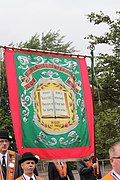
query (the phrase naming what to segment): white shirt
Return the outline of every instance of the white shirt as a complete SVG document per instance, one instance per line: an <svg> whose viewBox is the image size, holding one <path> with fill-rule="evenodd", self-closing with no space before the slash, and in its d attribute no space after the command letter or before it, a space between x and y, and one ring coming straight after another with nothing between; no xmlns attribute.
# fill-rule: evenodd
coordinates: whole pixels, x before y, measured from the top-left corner
<svg viewBox="0 0 120 180"><path fill-rule="evenodd" d="M2 159L3 155L5 156L6 167L7 165L7 160L8 152L6 152L6 154L1 154L0 152L0 162L2 165L2 160L3 158Z"/></svg>
<svg viewBox="0 0 120 180"><path fill-rule="evenodd" d="M63 162L59 162L62 167L63 167Z"/></svg>
<svg viewBox="0 0 120 180"><path fill-rule="evenodd" d="M30 178L33 178L33 180L37 180L36 179L33 173L32 177L26 176L28 175L23 174L24 179L26 180L30 180Z"/></svg>
<svg viewBox="0 0 120 180"><path fill-rule="evenodd" d="M112 173L113 174L116 179L117 177L117 180L120 180L120 175L118 174L113 170Z"/></svg>

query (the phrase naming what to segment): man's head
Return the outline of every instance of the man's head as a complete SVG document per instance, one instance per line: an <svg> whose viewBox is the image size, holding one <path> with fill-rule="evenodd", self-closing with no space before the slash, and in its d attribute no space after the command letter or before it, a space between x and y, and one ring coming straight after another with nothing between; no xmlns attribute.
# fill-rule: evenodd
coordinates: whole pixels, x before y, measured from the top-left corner
<svg viewBox="0 0 120 180"><path fill-rule="evenodd" d="M110 162L112 166L116 173L118 173L120 176L120 141L115 143L110 147L109 151L110 161Z"/></svg>
<svg viewBox="0 0 120 180"><path fill-rule="evenodd" d="M9 136L8 132L4 130L0 130L0 153L5 154L8 149L8 148L10 144L11 138Z"/></svg>
<svg viewBox="0 0 120 180"><path fill-rule="evenodd" d="M38 160L34 155L34 154L30 152L25 152L27 153L24 153L19 161L19 163L21 167L22 168L24 173L28 176L31 177L34 172L35 166L38 162Z"/></svg>

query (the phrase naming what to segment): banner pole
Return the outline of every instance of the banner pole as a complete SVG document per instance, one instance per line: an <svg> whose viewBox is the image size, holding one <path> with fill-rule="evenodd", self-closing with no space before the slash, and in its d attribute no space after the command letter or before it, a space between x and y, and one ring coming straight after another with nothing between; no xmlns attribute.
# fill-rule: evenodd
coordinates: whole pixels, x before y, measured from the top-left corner
<svg viewBox="0 0 120 180"><path fill-rule="evenodd" d="M51 54L60 55L66 55L72 57L79 58L80 57L93 58L91 56L87 55L76 54L61 52L50 51L37 49L24 48L20 47L8 46L4 46L0 45L0 48L7 49L15 50L19 50L22 51L20 50L27 51L35 52L38 53L36 52L41 53Z"/></svg>
<svg viewBox="0 0 120 180"><path fill-rule="evenodd" d="M94 52L93 54L94 49L91 49L91 53L90 51L91 55L91 77L92 91L93 105L93 111L94 109Z"/></svg>
<svg viewBox="0 0 120 180"><path fill-rule="evenodd" d="M91 57L91 77L92 91L93 106L93 115L94 113L94 108L95 110L94 103L94 52L95 48L93 44L90 46L91 53L90 51ZM96 145L95 130L95 120L94 122L94 161L96 164ZM95 170L96 180L97 178L97 167Z"/></svg>

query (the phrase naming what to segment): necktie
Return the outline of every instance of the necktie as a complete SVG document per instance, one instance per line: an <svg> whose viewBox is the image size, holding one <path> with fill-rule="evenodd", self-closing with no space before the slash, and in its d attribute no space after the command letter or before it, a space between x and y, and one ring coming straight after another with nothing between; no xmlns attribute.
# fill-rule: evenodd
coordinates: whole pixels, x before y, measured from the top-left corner
<svg viewBox="0 0 120 180"><path fill-rule="evenodd" d="M2 171L4 179L5 180L6 180L6 169L5 156L3 154L2 161Z"/></svg>
<svg viewBox="0 0 120 180"><path fill-rule="evenodd" d="M33 178L30 178L30 180L33 180Z"/></svg>
<svg viewBox="0 0 120 180"><path fill-rule="evenodd" d="M60 162L61 167L63 168L63 164L64 163Z"/></svg>

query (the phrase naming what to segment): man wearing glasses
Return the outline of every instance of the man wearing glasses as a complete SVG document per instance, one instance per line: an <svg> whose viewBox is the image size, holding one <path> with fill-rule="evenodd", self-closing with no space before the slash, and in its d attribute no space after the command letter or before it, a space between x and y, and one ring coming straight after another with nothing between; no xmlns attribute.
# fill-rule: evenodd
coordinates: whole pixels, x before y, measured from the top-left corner
<svg viewBox="0 0 120 180"><path fill-rule="evenodd" d="M19 154L13 151L9 150L8 150L10 143L11 139L8 134L7 131L1 130L0 131L0 180L13 180L20 176L22 174L22 170L18 164L18 162L20 158Z"/></svg>
<svg viewBox="0 0 120 180"><path fill-rule="evenodd" d="M110 162L112 166L113 169L106 175L101 179L104 180L120 180L120 141L115 143L110 147L109 151L110 161Z"/></svg>

